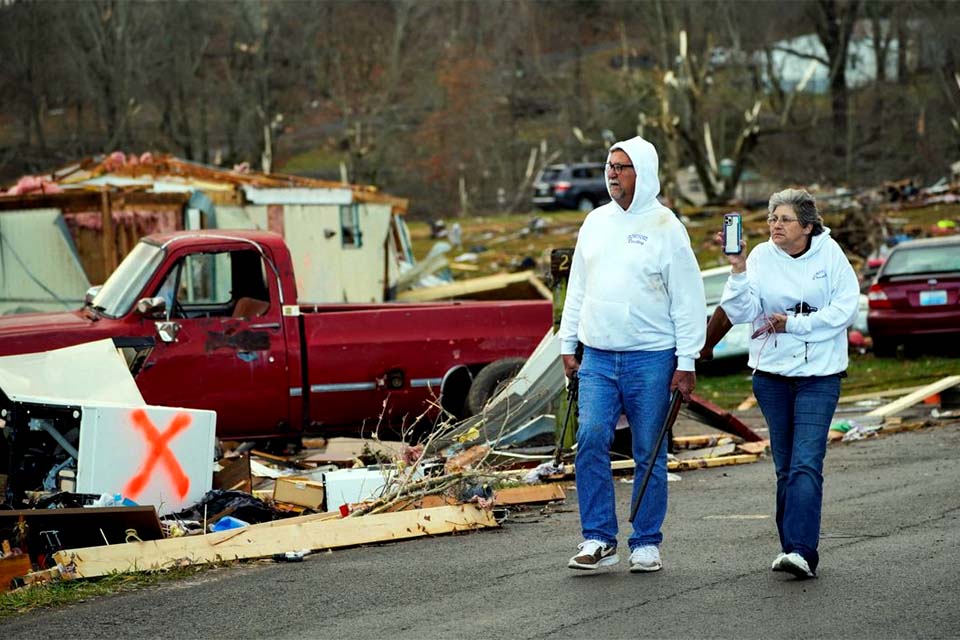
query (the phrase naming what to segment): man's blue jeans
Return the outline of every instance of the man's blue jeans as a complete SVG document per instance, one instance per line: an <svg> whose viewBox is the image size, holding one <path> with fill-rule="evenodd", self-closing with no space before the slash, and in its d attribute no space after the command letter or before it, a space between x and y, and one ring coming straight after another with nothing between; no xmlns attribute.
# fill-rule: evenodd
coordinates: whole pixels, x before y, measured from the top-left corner
<svg viewBox="0 0 960 640"><path fill-rule="evenodd" d="M579 404L576 465L576 481L583 538L616 545L618 529L612 471L610 467L610 453L617 421L622 413L626 414L631 429L632 451L636 466L633 491L635 496L669 407L670 385L676 365L675 350L618 352L601 350L585 347L579 374ZM643 545L659 545L662 540L661 526L667 511L667 444L665 440L658 454L647 489L633 525L633 532L628 541L631 550Z"/></svg>
<svg viewBox="0 0 960 640"><path fill-rule="evenodd" d="M782 551L786 553L796 552L803 556L813 571L817 567L823 488L823 467L829 427L836 408L840 392L840 379L839 375L803 377L784 377L758 372L753 376L753 390L768 426L777 480L776 507L776 519Z"/></svg>

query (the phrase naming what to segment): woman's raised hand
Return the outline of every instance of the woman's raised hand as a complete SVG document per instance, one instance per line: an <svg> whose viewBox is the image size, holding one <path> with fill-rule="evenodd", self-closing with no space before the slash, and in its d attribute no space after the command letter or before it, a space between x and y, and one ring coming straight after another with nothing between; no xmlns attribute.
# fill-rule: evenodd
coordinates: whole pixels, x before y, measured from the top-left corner
<svg viewBox="0 0 960 640"><path fill-rule="evenodd" d="M746 269L746 248L747 244L745 239L741 239L740 243L741 251L739 254L729 254L723 253L732 267L732 273L743 273ZM718 246L723 246L723 236L722 232L717 232L714 237L715 241Z"/></svg>

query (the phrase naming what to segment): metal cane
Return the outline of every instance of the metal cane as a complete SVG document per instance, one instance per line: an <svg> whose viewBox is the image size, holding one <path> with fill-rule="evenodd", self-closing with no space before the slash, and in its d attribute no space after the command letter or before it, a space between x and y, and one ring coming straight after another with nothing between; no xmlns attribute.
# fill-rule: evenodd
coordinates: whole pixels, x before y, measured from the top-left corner
<svg viewBox="0 0 960 640"><path fill-rule="evenodd" d="M575 370L570 379L567 390L568 398L568 405L565 418L559 438L557 442L554 463L554 467L560 467L562 459L562 454L563 444L570 419L572 407L577 402L579 382L577 373Z"/></svg>
<svg viewBox="0 0 960 640"><path fill-rule="evenodd" d="M666 434L675 421L678 415L682 398L681 392L678 389L673 391L667 415L658 435L656 443L646 467L639 490L636 495L633 501L629 521L633 523L649 482L656 459L661 448Z"/></svg>

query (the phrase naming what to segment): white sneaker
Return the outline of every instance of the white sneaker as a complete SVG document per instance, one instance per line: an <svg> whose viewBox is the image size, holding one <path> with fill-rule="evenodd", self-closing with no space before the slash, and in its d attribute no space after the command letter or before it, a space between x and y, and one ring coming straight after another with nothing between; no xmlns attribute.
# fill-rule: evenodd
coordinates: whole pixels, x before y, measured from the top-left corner
<svg viewBox="0 0 960 640"><path fill-rule="evenodd" d="M801 579L814 578L815 574L811 570L806 560L799 553L793 552L783 556L780 565L782 570L788 572Z"/></svg>
<svg viewBox="0 0 960 640"><path fill-rule="evenodd" d="M616 546L607 544L594 540L586 540L578 545L580 552L569 560L568 567L573 569L590 570L595 570L605 566L611 566L619 563L619 558Z"/></svg>
<svg viewBox="0 0 960 640"><path fill-rule="evenodd" d="M783 559L785 558L787 554L783 552L779 552L771 566L771 570L775 572L780 572L784 571L782 564Z"/></svg>
<svg viewBox="0 0 960 640"><path fill-rule="evenodd" d="M654 545L646 545L634 549L630 556L630 572L636 573L641 572L653 572L662 569L662 564L660 554L658 547Z"/></svg>

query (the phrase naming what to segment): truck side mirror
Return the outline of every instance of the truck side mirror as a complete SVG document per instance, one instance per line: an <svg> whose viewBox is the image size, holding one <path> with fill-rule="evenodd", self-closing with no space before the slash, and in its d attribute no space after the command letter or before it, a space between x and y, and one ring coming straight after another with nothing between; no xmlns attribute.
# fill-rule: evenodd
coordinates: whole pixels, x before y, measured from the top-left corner
<svg viewBox="0 0 960 640"><path fill-rule="evenodd" d="M166 300L162 297L146 297L139 300L136 306L136 310L140 315L147 316L164 316L166 309Z"/></svg>
<svg viewBox="0 0 960 640"><path fill-rule="evenodd" d="M160 340L165 343L171 343L176 341L180 328L180 324L172 321L157 321L155 324Z"/></svg>
<svg viewBox="0 0 960 640"><path fill-rule="evenodd" d="M85 305L88 306L92 304L93 300L100 291L102 289L102 285L97 285L91 287L86 291L84 299Z"/></svg>

